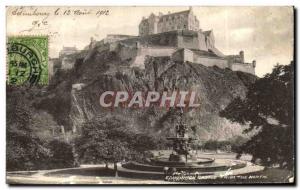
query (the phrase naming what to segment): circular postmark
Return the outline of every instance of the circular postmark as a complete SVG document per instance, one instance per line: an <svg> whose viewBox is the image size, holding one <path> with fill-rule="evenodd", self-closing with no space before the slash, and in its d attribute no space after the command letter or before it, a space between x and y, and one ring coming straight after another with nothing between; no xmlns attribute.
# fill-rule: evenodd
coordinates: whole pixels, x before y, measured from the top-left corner
<svg viewBox="0 0 300 190"><path fill-rule="evenodd" d="M21 85L22 84L29 83L30 85L37 84L39 81L41 76L42 68L38 57L36 53L30 48L26 45L21 43L12 42L7 44L8 59L8 83L11 84Z"/></svg>

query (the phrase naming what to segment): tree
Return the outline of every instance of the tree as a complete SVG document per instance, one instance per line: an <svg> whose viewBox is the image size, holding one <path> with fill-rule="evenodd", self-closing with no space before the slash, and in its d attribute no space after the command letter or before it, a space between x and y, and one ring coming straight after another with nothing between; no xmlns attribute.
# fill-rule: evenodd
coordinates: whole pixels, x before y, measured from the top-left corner
<svg viewBox="0 0 300 190"><path fill-rule="evenodd" d="M245 144L249 139L246 138L242 136L237 136L235 137L231 139L230 138L231 146L231 151L234 152L238 153L242 151L240 151L241 146Z"/></svg>
<svg viewBox="0 0 300 190"><path fill-rule="evenodd" d="M62 167L69 167L73 165L72 152L67 151L71 149L71 145L65 142L59 142L53 141L54 131L58 127L52 116L46 112L36 109L33 105L32 97L37 97L37 95L40 90L33 87L28 90L27 87L17 87L7 86L7 105L7 132L6 130L7 150L6 154L7 160L7 170L25 170L48 169Z"/></svg>
<svg viewBox="0 0 300 190"><path fill-rule="evenodd" d="M72 149L72 145L69 143L59 139L54 139L48 143L48 146L51 151L51 155L52 155L50 159L51 163L50 163L52 167L59 168L70 167L74 167L74 157Z"/></svg>
<svg viewBox="0 0 300 190"><path fill-rule="evenodd" d="M257 80L250 88L245 99L237 98L232 101L225 109L220 112L220 116L224 117L234 122L250 126L243 132L248 133L254 130L258 130L258 132L248 141L240 147L240 153L251 153L254 161L261 158L263 164L270 166L276 164L283 168L293 168L293 159L294 151L293 147L294 137L294 75L294 66L293 62L288 65L276 65L273 69L272 73L266 75L262 78Z"/></svg>
<svg viewBox="0 0 300 190"><path fill-rule="evenodd" d="M7 132L6 130L7 150L6 154L7 162L7 170L28 170L37 169L41 166L40 164L50 156L50 152L43 141L36 136L31 128L31 124L34 120L32 110L32 108L28 102L24 94L25 94L23 89L16 89L7 87L8 94L11 94L7 98Z"/></svg>
<svg viewBox="0 0 300 190"><path fill-rule="evenodd" d="M156 146L154 138L146 134L141 133L135 130L127 119L120 116L114 116L106 115L108 116L95 117L90 121L84 124L82 128L81 135L75 140L76 144L76 149L78 153L79 157L82 162L95 163L105 163L107 167L109 163L114 163L116 166L116 163L125 159L136 160L141 160L144 156L144 151L149 150L153 150Z"/></svg>
<svg viewBox="0 0 300 190"><path fill-rule="evenodd" d="M136 135L135 135L133 147L136 151L141 152L142 152L146 150L153 150L157 148L157 143L155 138L149 135L145 134L138 134Z"/></svg>
<svg viewBox="0 0 300 190"><path fill-rule="evenodd" d="M123 124L126 123L119 117L114 117L108 116L106 117L96 117L90 121L84 124L82 129L81 134L76 141L76 148L79 154L80 159L84 162L97 163L105 162L107 167L110 162L120 161L126 155L125 153L128 148L127 143L130 139L129 130L126 131Z"/></svg>

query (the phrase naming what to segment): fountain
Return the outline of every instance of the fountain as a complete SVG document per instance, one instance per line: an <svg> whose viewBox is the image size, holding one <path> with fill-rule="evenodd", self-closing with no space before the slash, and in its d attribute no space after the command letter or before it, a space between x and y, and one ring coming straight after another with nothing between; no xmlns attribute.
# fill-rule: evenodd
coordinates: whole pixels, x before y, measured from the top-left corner
<svg viewBox="0 0 300 190"><path fill-rule="evenodd" d="M205 176L214 176L216 177L224 175L224 173L231 175L238 175L253 172L259 171L263 169L263 167L254 165L249 162L240 160L232 159L224 158L226 159L215 159L213 154L203 154L207 157L200 157L197 155L191 153L191 142L197 139L189 137L187 132L188 128L186 124L182 121L183 112L181 111L179 115L180 120L175 129L175 137L167 137L167 140L173 141L172 153L168 155L160 155L150 159L147 163L130 162L123 164L119 164L118 171L119 175L124 177L128 177L150 179L164 179L166 176L166 169L173 171L189 173L190 175Z"/></svg>
<svg viewBox="0 0 300 190"><path fill-rule="evenodd" d="M150 161L156 165L159 165L167 167L174 167L185 171L185 167L188 167L188 169L191 169L193 165L195 165L211 163L215 160L212 158L199 158L195 155L191 154L191 146L192 141L197 140L194 138L189 137L189 136L187 132L187 126L182 120L183 113L181 110L179 117L180 119L179 124L176 125L175 130L175 137L167 137L167 140L173 141L173 147L172 145L173 150L169 157L164 157L152 159Z"/></svg>
<svg viewBox="0 0 300 190"><path fill-rule="evenodd" d="M184 162L184 158L186 163L188 162L188 158L187 158L190 153L188 152L192 149L190 147L191 141L196 140L187 136L189 135L186 132L187 128L185 124L181 123L180 124L176 126L176 137L169 137L166 139L173 141L173 149L176 153L177 154L172 153L171 155L170 153L169 161L182 162Z"/></svg>

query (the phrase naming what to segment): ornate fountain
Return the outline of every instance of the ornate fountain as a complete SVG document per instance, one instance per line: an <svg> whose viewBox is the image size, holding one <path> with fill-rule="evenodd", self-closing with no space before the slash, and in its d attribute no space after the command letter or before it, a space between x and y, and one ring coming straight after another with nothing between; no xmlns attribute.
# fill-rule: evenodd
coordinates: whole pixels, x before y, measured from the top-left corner
<svg viewBox="0 0 300 190"><path fill-rule="evenodd" d="M169 161L179 162L183 162L187 163L188 161L188 155L190 155L191 148L190 146L192 141L196 139L192 138L190 138L187 133L187 125L182 122L179 123L181 124L176 125L176 136L174 137L167 137L167 140L169 140L173 141L173 151L174 151L169 157ZM175 155L174 153L175 151Z"/></svg>
<svg viewBox="0 0 300 190"><path fill-rule="evenodd" d="M183 121L183 112L184 111L180 110L178 116L179 114L179 121L177 125L175 125L175 136L173 137L167 137L167 140L173 141L172 146L172 153L167 157L158 157L151 159L151 163L162 166L173 167L178 167L178 169L185 170L184 166L190 169L191 169L193 165L195 165L204 164L211 163L215 160L212 158L197 158L197 155L192 154L191 151L191 142L197 139L189 137L188 133L188 127Z"/></svg>
<svg viewBox="0 0 300 190"><path fill-rule="evenodd" d="M120 164L118 171L120 176L127 177L139 178L152 179L163 179L166 175L164 171L166 168L170 168L178 172L187 172L192 175L194 174L196 175L215 176L222 175L229 170L233 171L237 174L241 174L249 172L249 167L246 162L238 160L228 159L215 159L213 155L206 157L200 157L191 153L191 143L197 139L189 137L188 132L188 127L183 121L183 113L184 112L180 111L179 116L179 121L177 125L175 125L175 137L167 137L167 140L173 141L172 148L172 153L165 155L159 155L152 158L146 163L130 162L124 164ZM246 166L248 170L243 170ZM251 170L255 170L255 168Z"/></svg>

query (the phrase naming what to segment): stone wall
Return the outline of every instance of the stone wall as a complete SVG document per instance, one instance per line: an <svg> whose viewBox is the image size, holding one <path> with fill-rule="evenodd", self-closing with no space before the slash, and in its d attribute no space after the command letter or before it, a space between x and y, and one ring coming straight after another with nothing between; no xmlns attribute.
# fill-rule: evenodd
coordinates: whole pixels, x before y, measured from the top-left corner
<svg viewBox="0 0 300 190"><path fill-rule="evenodd" d="M180 49L173 53L171 57L172 60L176 62L183 62L187 61L190 62L194 62L194 54L191 50L183 48L184 49Z"/></svg>
<svg viewBox="0 0 300 190"><path fill-rule="evenodd" d="M107 50L117 52L121 60L129 61L132 67L137 67L144 68L145 56L160 57L171 57L175 61L180 61L184 62L186 61L201 64L208 67L216 66L223 69L228 67L234 71L240 71L255 74L253 64L239 63L243 61L243 51L241 51L239 55L226 56L225 58L218 56L207 49L206 37L200 30L199 32L183 30L178 30L164 33L156 34L122 40L118 42L102 45L97 48L97 52ZM240 62L234 62L234 60L238 60Z"/></svg>
<svg viewBox="0 0 300 190"><path fill-rule="evenodd" d="M229 67L227 60L222 58L216 57L212 57L201 55L199 55L188 49L182 48L184 49L181 49L172 54L172 59L175 61L184 62L186 61L201 64L208 67L217 66L223 69Z"/></svg>
<svg viewBox="0 0 300 190"><path fill-rule="evenodd" d="M194 62L194 54L191 50L187 49L183 49L183 56L186 61L190 62Z"/></svg>
<svg viewBox="0 0 300 190"><path fill-rule="evenodd" d="M209 67L216 66L223 69L225 68L229 68L229 66L227 60L221 58L204 56L199 56L194 54L194 63L202 64L203 65Z"/></svg>
<svg viewBox="0 0 300 190"><path fill-rule="evenodd" d="M177 48L169 47L143 47L139 49L138 54L141 55L147 55L155 57L167 56L171 56L173 52L174 53L176 49Z"/></svg>
<svg viewBox="0 0 300 190"><path fill-rule="evenodd" d="M178 47L181 48L195 49L199 49L199 41L197 37L190 35L179 35L178 38Z"/></svg>
<svg viewBox="0 0 300 190"><path fill-rule="evenodd" d="M205 38L206 38L204 34L200 32L198 34L198 44L199 50L209 51L208 50L208 49L205 42Z"/></svg>
<svg viewBox="0 0 300 190"><path fill-rule="evenodd" d="M177 45L177 31L171 31L173 32L169 32L163 33L150 35L141 37L127 39L120 42L125 43L128 45L132 45L133 46L137 44L135 43L138 43L143 46L169 46L176 47Z"/></svg>
<svg viewBox="0 0 300 190"><path fill-rule="evenodd" d="M161 46L174 47L181 48L196 49L208 51L208 48L206 42L206 38L207 38L202 32L198 31L199 32L188 30L176 30L178 31L173 31L162 33L144 36L140 37L132 38L120 41L121 42L129 45L132 46L136 45L138 43L142 46Z"/></svg>
<svg viewBox="0 0 300 190"><path fill-rule="evenodd" d="M218 57L214 57L210 56L200 55L188 49L183 48L178 50L172 54L171 59L176 62L184 62L186 61L195 63L210 67L216 66L222 69L228 68L234 71L239 71L249 73L255 75L255 62L253 63L230 63L227 59Z"/></svg>
<svg viewBox="0 0 300 190"><path fill-rule="evenodd" d="M176 50L176 48L170 47L161 47L157 46L159 47L142 47L138 49L137 55L134 60L132 64L132 66L137 67L144 68L144 63L146 56L159 57L163 57L168 56L170 57Z"/></svg>
<svg viewBox="0 0 300 190"><path fill-rule="evenodd" d="M255 67L253 67L253 64L249 63L243 63L245 64L237 63L232 63L230 69L233 71L239 71L249 73L255 75Z"/></svg>
<svg viewBox="0 0 300 190"><path fill-rule="evenodd" d="M118 54L119 56L122 61L125 60L132 59L137 56L138 56L138 49L136 47L132 46L128 46L120 45L118 49Z"/></svg>

